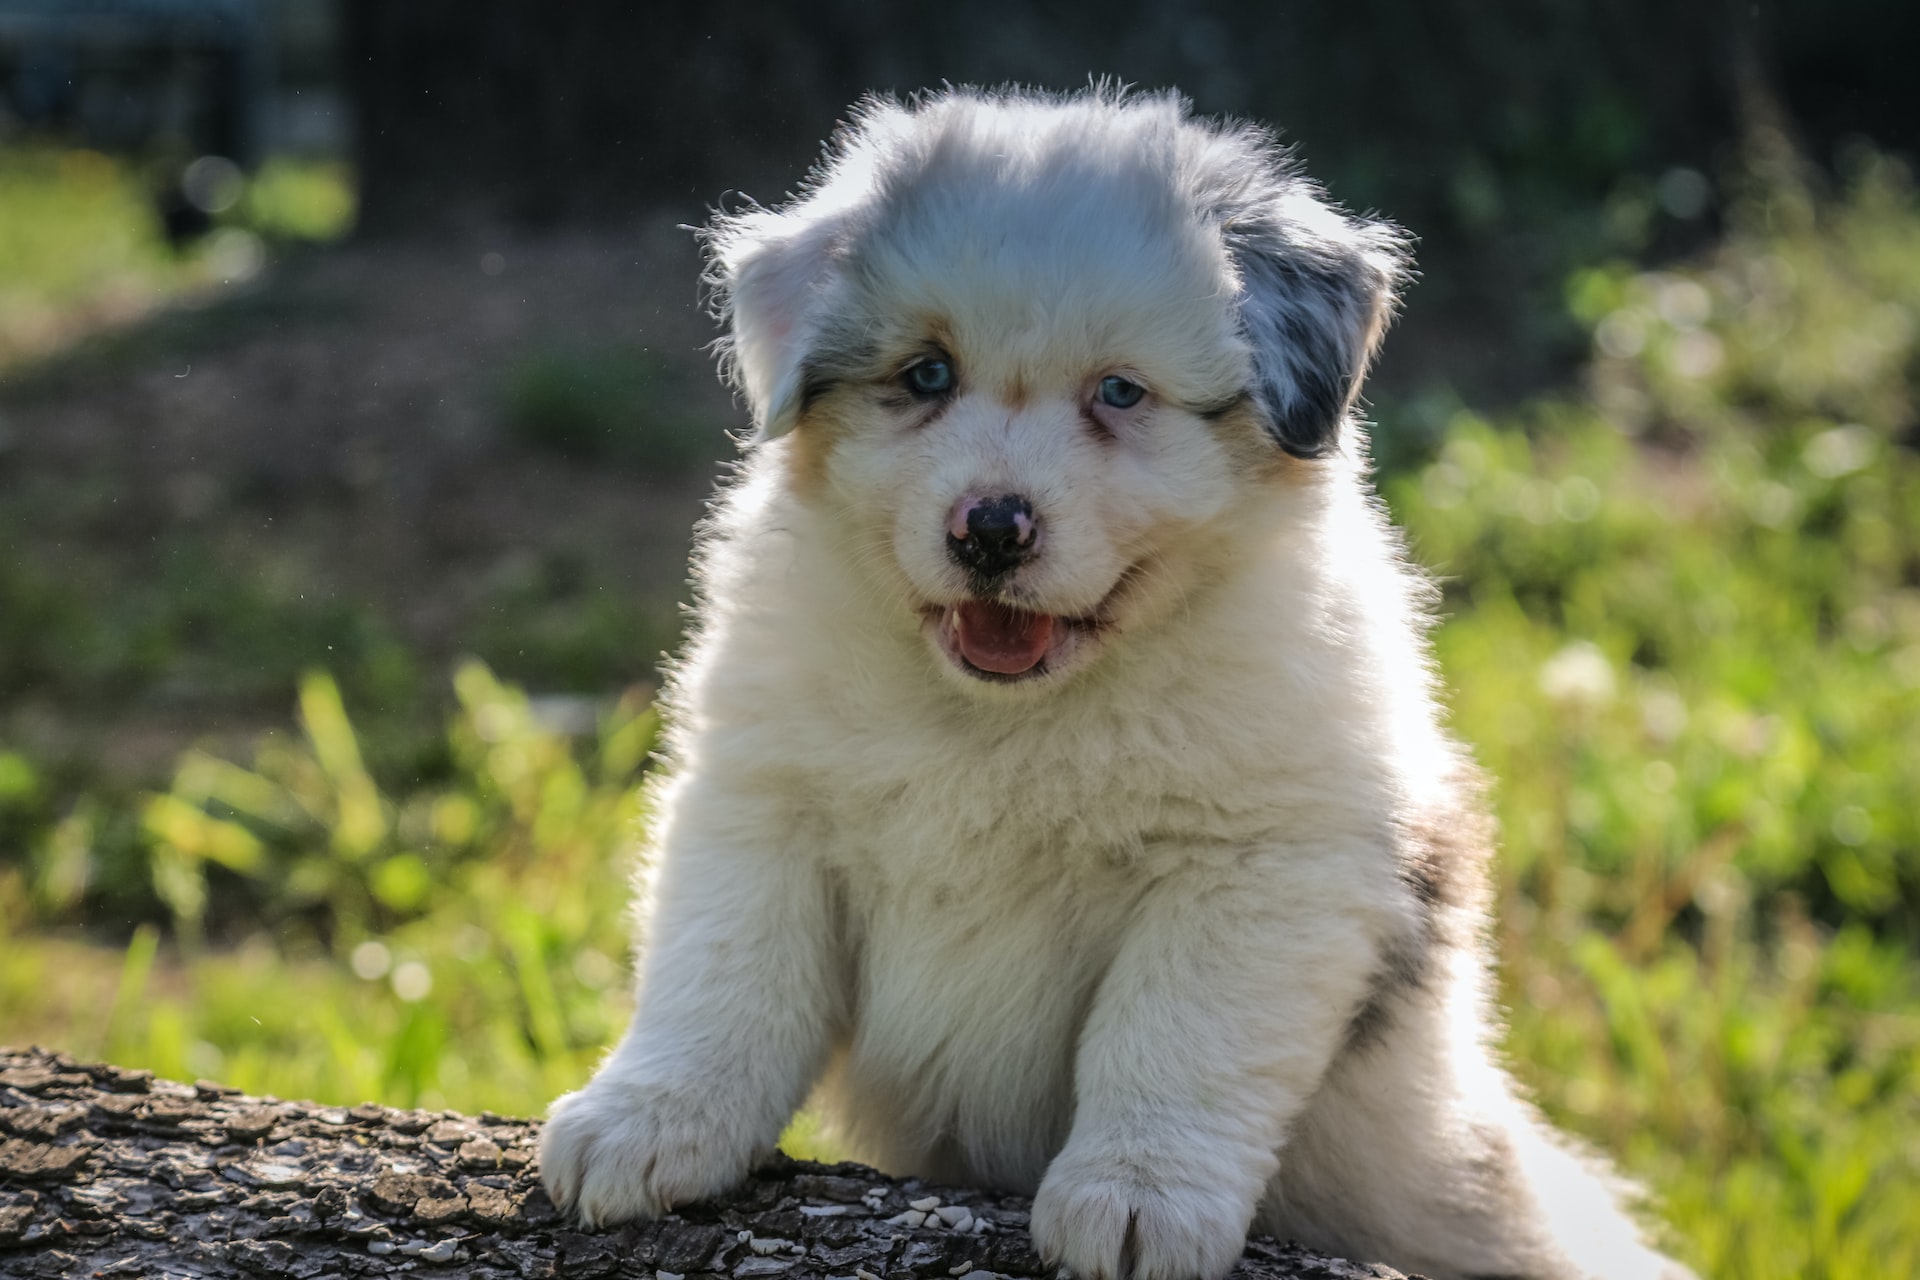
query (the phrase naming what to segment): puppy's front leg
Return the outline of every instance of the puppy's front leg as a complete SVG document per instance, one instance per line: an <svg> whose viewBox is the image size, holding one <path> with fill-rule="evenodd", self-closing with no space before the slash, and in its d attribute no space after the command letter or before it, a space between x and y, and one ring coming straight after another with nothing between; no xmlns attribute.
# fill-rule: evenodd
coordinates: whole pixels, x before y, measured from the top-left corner
<svg viewBox="0 0 1920 1280"><path fill-rule="evenodd" d="M1234 861L1193 862L1153 885L1097 993L1078 1047L1075 1077L1076 1110L1068 1141L1048 1169L1033 1205L1032 1230L1041 1253L1086 1280L1190 1280L1222 1276L1241 1255L1256 1203L1277 1168L1288 1125L1317 1086L1368 983L1373 927L1339 854L1323 849L1307 852L1265 851Z"/></svg>
<svg viewBox="0 0 1920 1280"><path fill-rule="evenodd" d="M835 979L833 912L827 880L813 859L794 849L749 845L753 834L781 834L783 824L742 822L751 801L729 800L726 821L692 822L683 809L665 837L635 1013L625 1036L585 1089L557 1100L541 1138L542 1175L551 1197L590 1225L660 1215L675 1205L714 1195L742 1180L757 1157L771 1148L817 1075L844 998Z"/></svg>

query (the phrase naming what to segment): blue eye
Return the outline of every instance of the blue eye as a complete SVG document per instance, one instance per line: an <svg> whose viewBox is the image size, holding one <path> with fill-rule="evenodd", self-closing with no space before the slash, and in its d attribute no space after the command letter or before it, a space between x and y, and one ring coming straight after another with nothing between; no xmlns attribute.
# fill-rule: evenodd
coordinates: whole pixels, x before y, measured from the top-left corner
<svg viewBox="0 0 1920 1280"><path fill-rule="evenodd" d="M1098 392L1100 401L1118 409L1128 409L1138 404L1145 394L1145 389L1139 384L1119 375L1109 375L1101 380Z"/></svg>
<svg viewBox="0 0 1920 1280"><path fill-rule="evenodd" d="M929 359L914 365L906 371L906 380L909 387L915 394L926 396L942 395L951 390L955 381L951 364L943 359Z"/></svg>

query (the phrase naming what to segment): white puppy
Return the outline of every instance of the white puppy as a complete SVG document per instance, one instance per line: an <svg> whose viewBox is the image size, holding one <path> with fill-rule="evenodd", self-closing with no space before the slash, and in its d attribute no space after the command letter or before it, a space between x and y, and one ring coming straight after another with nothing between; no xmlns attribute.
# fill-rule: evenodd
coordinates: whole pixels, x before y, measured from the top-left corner
<svg viewBox="0 0 1920 1280"><path fill-rule="evenodd" d="M1470 765L1441 729L1424 636L1427 594L1370 493L1353 401L1407 263L1397 231L1336 210L1259 129L1194 121L1177 98L1094 91L1066 98L957 92L862 107L798 199L716 221L710 250L758 442L702 542L699 629L670 683L670 764L658 789L637 1010L627 1035L586 1088L557 1102L542 1142L546 1186L590 1224L654 1215L739 1181L812 1092L854 1155L891 1172L1034 1192L1033 1235L1044 1255L1096 1280L1218 1278L1237 1260L1250 1228L1437 1277L1647 1277L1685 1273L1642 1243L1609 1176L1546 1130L1495 1062L1485 939L1487 829Z"/></svg>

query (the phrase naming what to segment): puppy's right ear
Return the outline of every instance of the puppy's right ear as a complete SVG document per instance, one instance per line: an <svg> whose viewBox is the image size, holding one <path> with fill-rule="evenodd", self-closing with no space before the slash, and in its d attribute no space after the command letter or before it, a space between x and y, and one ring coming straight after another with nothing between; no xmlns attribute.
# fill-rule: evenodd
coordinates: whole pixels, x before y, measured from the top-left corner
<svg viewBox="0 0 1920 1280"><path fill-rule="evenodd" d="M804 205L790 211L756 210L715 220L707 234L711 263L708 280L715 292L715 312L730 330L721 340L723 369L746 396L754 418L756 443L776 438L791 430L804 407L808 359L828 306L841 230L840 218L808 216Z"/></svg>

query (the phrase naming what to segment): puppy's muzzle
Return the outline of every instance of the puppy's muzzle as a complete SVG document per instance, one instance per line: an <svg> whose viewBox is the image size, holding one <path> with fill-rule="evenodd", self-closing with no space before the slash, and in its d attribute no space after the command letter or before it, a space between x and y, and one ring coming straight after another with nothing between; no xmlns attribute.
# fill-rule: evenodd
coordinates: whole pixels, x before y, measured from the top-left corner
<svg viewBox="0 0 1920 1280"><path fill-rule="evenodd" d="M954 507L949 517L946 545L951 558L976 579L991 580L1002 577L1033 557L1040 543L1040 527L1029 502L1020 495L1005 495L993 498L963 497Z"/></svg>

